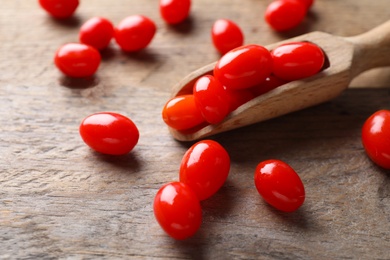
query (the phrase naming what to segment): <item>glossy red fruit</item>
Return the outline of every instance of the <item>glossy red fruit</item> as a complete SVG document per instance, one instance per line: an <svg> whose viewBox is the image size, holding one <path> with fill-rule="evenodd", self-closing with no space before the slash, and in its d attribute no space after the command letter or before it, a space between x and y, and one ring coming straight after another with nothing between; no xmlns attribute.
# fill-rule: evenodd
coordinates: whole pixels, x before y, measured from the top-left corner
<svg viewBox="0 0 390 260"><path fill-rule="evenodd" d="M272 74L271 74L264 82L258 85L251 88L250 89L254 95L256 97L261 95L269 91L287 83L287 81L281 79Z"/></svg>
<svg viewBox="0 0 390 260"><path fill-rule="evenodd" d="M255 96L251 90L252 89L244 89L240 90L227 90L228 96L229 109L229 113L235 110L242 105L254 98L255 98Z"/></svg>
<svg viewBox="0 0 390 260"><path fill-rule="evenodd" d="M303 203L305 199L305 193L304 186L298 174L286 163L282 161L273 159L260 162L256 167L254 179L255 185L259 193L265 201L280 211L290 212L297 210Z"/></svg>
<svg viewBox="0 0 390 260"><path fill-rule="evenodd" d="M160 0L159 5L160 14L164 21L169 24L176 24L180 23L186 19L189 15L191 7L191 0Z"/></svg>
<svg viewBox="0 0 390 260"><path fill-rule="evenodd" d="M54 60L55 64L60 71L66 75L70 77L78 78L89 77L93 75L97 70L99 66L101 61L101 57L99 52L94 48L88 45L83 44L79 43L68 43L59 48L55 54Z"/></svg>
<svg viewBox="0 0 390 260"><path fill-rule="evenodd" d="M296 0L302 2L306 7L307 9L311 8L312 4L313 6L314 0Z"/></svg>
<svg viewBox="0 0 390 260"><path fill-rule="evenodd" d="M265 20L274 30L279 31L284 31L289 30L299 25L304 19L306 15L307 10L307 6L303 2L296 0L277 0L270 3L267 7L265 14Z"/></svg>
<svg viewBox="0 0 390 260"><path fill-rule="evenodd" d="M193 93L196 105L198 106L204 118L208 123L212 124L216 124L222 121L226 117L229 112L228 94L224 86L211 75L205 75L198 79L195 83L193 89Z"/></svg>
<svg viewBox="0 0 390 260"><path fill-rule="evenodd" d="M165 123L169 126L177 130L186 130L201 124L205 121L202 115L200 110L197 106L195 102L194 95L190 94L188 95L183 95L172 98L164 105L162 112L162 117Z"/></svg>
<svg viewBox="0 0 390 260"><path fill-rule="evenodd" d="M157 29L155 24L152 20L145 16L139 15L135 15L124 18L115 29L114 36L115 40L123 51L130 52L138 51L147 47L153 39Z"/></svg>
<svg viewBox="0 0 390 260"><path fill-rule="evenodd" d="M106 48L109 44L114 34L114 27L112 23L108 19L101 17L93 17L84 23L81 27L79 33L79 38L80 42L94 47L99 50Z"/></svg>
<svg viewBox="0 0 390 260"><path fill-rule="evenodd" d="M365 122L362 129L362 143L364 147L366 153L370 159L378 165L386 169L390 169L390 110L378 110L369 117Z"/></svg>
<svg viewBox="0 0 390 260"><path fill-rule="evenodd" d="M225 182L228 176L230 168L230 158L227 152L218 142L211 140L203 140L196 143L189 148L182 159L180 167L180 181L187 184L196 194L199 200L204 200L212 196L220 189Z"/></svg>
<svg viewBox="0 0 390 260"><path fill-rule="evenodd" d="M39 3L44 10L49 13L53 17L61 19L68 18L73 15L77 8L79 4L79 0L39 0Z"/></svg>
<svg viewBox="0 0 390 260"><path fill-rule="evenodd" d="M240 27L234 22L230 20L226 19L219 19L214 22L211 33L213 43L216 49L222 54L224 54L233 49L242 46L244 41L244 36Z"/></svg>
<svg viewBox="0 0 390 260"><path fill-rule="evenodd" d="M199 230L202 222L202 212L200 203L196 195L188 185L180 182L171 182L160 188L155 197L153 206L155 218L164 231L173 238L179 240L183 240L192 236Z"/></svg>
<svg viewBox="0 0 390 260"><path fill-rule="evenodd" d="M98 152L111 155L121 155L129 153L135 146L138 142L139 136L139 132L137 127L131 119L120 114L111 112L99 112L86 117L81 123L79 129L80 136L89 147Z"/></svg>
<svg viewBox="0 0 390 260"><path fill-rule="evenodd" d="M273 60L273 73L278 77L284 80L289 81L297 80L305 78L316 74L321 71L325 61L325 57L324 53L321 48L314 44L309 42L292 42L280 46L271 51L271 53Z"/></svg>
<svg viewBox="0 0 390 260"><path fill-rule="evenodd" d="M271 74L273 61L270 52L265 48L263 46L250 44L252 45L245 45L234 49L228 52L219 59L214 68L214 77L224 85L228 89L245 89L259 84L265 81L266 78Z"/></svg>

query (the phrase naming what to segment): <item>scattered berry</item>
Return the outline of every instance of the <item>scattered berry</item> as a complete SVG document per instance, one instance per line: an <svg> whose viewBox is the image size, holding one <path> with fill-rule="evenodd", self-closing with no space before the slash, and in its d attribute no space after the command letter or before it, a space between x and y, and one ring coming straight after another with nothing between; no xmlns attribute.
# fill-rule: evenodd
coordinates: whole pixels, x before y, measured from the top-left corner
<svg viewBox="0 0 390 260"><path fill-rule="evenodd" d="M81 122L79 129L80 135L85 143L91 148L96 151L104 154L115 155L123 155L129 153L135 146L138 142L139 136L139 132L137 127L132 120L120 114L111 112L101 112L90 115Z"/></svg>
<svg viewBox="0 0 390 260"><path fill-rule="evenodd" d="M265 12L265 20L274 30L279 31L284 31L289 30L299 25L304 19L306 15L307 10L307 6L303 2L296 0L277 0L270 3L267 8Z"/></svg>
<svg viewBox="0 0 390 260"><path fill-rule="evenodd" d="M191 6L191 0L160 0L159 7L161 16L166 23L171 24L176 24L180 23L186 19L189 15Z"/></svg>
<svg viewBox="0 0 390 260"><path fill-rule="evenodd" d="M365 122L362 128L362 143L364 147L366 153L371 160L381 167L385 169L390 169L390 110L386 110L382 109L384 110L379 110L371 115Z"/></svg>
<svg viewBox="0 0 390 260"><path fill-rule="evenodd" d="M131 52L138 51L145 48L149 45L153 38L155 34L156 30L156 26L154 22L146 16L138 15L135 15L124 18L115 29L114 36L116 41L122 50L126 52Z"/></svg>
<svg viewBox="0 0 390 260"><path fill-rule="evenodd" d="M61 19L68 18L73 15L77 8L79 4L79 0L39 0L39 3L43 9L53 17Z"/></svg>
<svg viewBox="0 0 390 260"><path fill-rule="evenodd" d="M189 186L181 182L171 182L160 188L155 197L153 205L154 213L156 219L159 224L166 233L173 238L179 240L184 240L194 235L200 227L202 222L202 211L200 203L196 195Z"/></svg>
<svg viewBox="0 0 390 260"><path fill-rule="evenodd" d="M222 186L225 182L228 176L230 168L230 158L227 152L218 142L211 140L203 140L196 143L189 148L183 157L180 168L180 181L187 184L196 194L199 200L204 200L215 194Z"/></svg>
<svg viewBox="0 0 390 260"><path fill-rule="evenodd" d="M211 33L213 43L216 49L222 54L224 54L233 49L242 46L244 41L244 37L242 31L238 25L232 21L227 19L219 19L214 22Z"/></svg>
<svg viewBox="0 0 390 260"><path fill-rule="evenodd" d="M110 21L105 18L101 17L93 17L84 23L81 27L79 33L79 38L80 42L94 47L99 50L105 49L109 44L114 34L114 29L113 25Z"/></svg>
<svg viewBox="0 0 390 260"><path fill-rule="evenodd" d="M99 52L94 48L88 45L80 43L68 43L59 48L55 54L54 62L57 67L61 72L70 77L79 78L89 77L93 75L97 70L99 66L101 61L101 57Z"/></svg>
<svg viewBox="0 0 390 260"><path fill-rule="evenodd" d="M278 160L271 159L259 163L257 167L256 167L254 179L255 185L259 193L265 201L280 211L290 212L297 210L303 203L305 199L305 193L304 186L298 174L285 162Z"/></svg>

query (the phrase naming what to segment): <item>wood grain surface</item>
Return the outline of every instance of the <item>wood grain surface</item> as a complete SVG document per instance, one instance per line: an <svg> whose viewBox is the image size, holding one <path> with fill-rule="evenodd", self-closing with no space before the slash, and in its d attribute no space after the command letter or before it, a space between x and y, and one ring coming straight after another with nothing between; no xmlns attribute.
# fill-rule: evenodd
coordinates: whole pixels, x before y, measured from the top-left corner
<svg viewBox="0 0 390 260"><path fill-rule="evenodd" d="M366 156L361 143L361 127L365 119L378 109L390 109L390 68L381 68L367 72L354 79L350 88L332 101L274 119L211 137L226 148L232 160L231 170L227 182L217 194L202 203L203 221L201 228L195 236L185 241L175 241L165 234L154 219L152 205L157 190L165 183L177 180L181 158L191 144L175 141L161 119L161 109L171 94L172 86L190 72L220 58L211 43L210 29L216 18L228 18L238 22L245 35L245 43L269 44L315 30L342 36L351 36L362 33L390 19L390 0L317 0L302 25L286 34L275 33L264 23L263 16L268 0L193 0L190 18L178 26L167 26L159 16L157 0L82 0L75 16L67 21L55 21L43 11L35 0L2 0L0 23L0 259L390 259L390 173L374 165ZM144 14L156 22L158 30L150 46L143 51L132 54L122 53L114 42L102 53L103 61L96 76L90 80L72 80L61 75L53 64L53 54L62 44L77 41L79 25L94 16L105 16L115 24L131 14ZM105 156L92 151L82 142L77 128L85 116L99 111L115 111L130 117L140 129L140 142L130 154L118 157ZM259 162L270 158L280 159L290 164L301 177L306 189L306 202L294 213L282 213L268 206L259 196L253 182L254 169Z"/></svg>

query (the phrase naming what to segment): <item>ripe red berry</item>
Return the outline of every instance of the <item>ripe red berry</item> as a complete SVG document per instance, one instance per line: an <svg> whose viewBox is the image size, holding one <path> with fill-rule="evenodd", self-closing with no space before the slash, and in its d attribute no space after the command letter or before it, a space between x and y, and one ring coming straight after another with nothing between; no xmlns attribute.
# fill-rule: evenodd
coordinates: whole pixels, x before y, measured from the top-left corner
<svg viewBox="0 0 390 260"><path fill-rule="evenodd" d="M222 121L226 117L229 112L228 94L226 90L222 84L216 80L213 76L209 75L205 75L197 80L194 85L193 89L193 93L196 105L198 106L204 118L208 123L212 124L216 124Z"/></svg>
<svg viewBox="0 0 390 260"><path fill-rule="evenodd" d="M93 17L84 23L81 27L79 33L79 38L80 42L94 47L99 50L101 50L107 47L113 37L114 29L113 25L110 21L105 18L101 17Z"/></svg>
<svg viewBox="0 0 390 260"><path fill-rule="evenodd" d="M111 155L123 155L129 153L135 146L138 142L139 136L139 132L137 127L132 120L120 114L111 112L99 112L86 117L81 123L79 129L80 135L83 140L89 147L98 152Z"/></svg>
<svg viewBox="0 0 390 260"><path fill-rule="evenodd" d="M287 83L287 81L281 79L272 74L271 74L264 82L258 85L251 88L250 89L252 92L256 97L261 95L265 93L282 85Z"/></svg>
<svg viewBox="0 0 390 260"><path fill-rule="evenodd" d="M222 186L225 182L228 176L230 168L230 158L227 152L218 142L211 140L203 140L196 143L189 148L183 157L180 167L180 181L187 184L196 194L199 200L204 200L215 194Z"/></svg>
<svg viewBox="0 0 390 260"><path fill-rule="evenodd" d="M305 78L313 75L318 73L322 68L324 64L325 60L325 55L321 48L315 44L308 42L292 42L280 46L271 51L271 53L273 60L273 73L278 77L284 80L289 81L297 80Z"/></svg>
<svg viewBox="0 0 390 260"><path fill-rule="evenodd" d="M164 21L169 24L176 24L180 23L186 19L189 15L191 6L191 0L160 0L159 5L160 14Z"/></svg>
<svg viewBox="0 0 390 260"><path fill-rule="evenodd" d="M312 4L313 6L314 0L296 0L302 2L306 7L307 9L311 8Z"/></svg>
<svg viewBox="0 0 390 260"><path fill-rule="evenodd" d="M145 48L149 45L153 38L157 29L155 24L152 20L147 17L140 15L135 15L124 18L115 29L114 36L116 41L122 50L127 52L131 52L138 51Z"/></svg>
<svg viewBox="0 0 390 260"><path fill-rule="evenodd" d="M83 44L79 43L68 43L59 48L55 54L54 62L57 67L61 72L70 77L78 78L89 77L93 75L97 70L100 64L101 58L100 53L94 48L88 45Z"/></svg>
<svg viewBox="0 0 390 260"><path fill-rule="evenodd" d="M201 225L202 221L202 212L200 203L196 195L188 185L180 182L171 182L160 188L155 197L153 205L154 213L156 219L159 224L166 233L173 238L179 240L183 240L192 236L197 232Z"/></svg>
<svg viewBox="0 0 390 260"><path fill-rule="evenodd" d="M256 168L254 179L255 185L259 193L267 203L282 211L289 212L297 210L303 203L305 199L305 192L303 184L298 174L286 163L282 161L273 159L260 162Z"/></svg>
<svg viewBox="0 0 390 260"><path fill-rule="evenodd" d="M73 15L79 4L79 0L39 0L39 2L42 8L52 16L56 18L62 19L67 18Z"/></svg>
<svg viewBox="0 0 390 260"><path fill-rule="evenodd" d="M214 70L214 77L224 85L228 89L242 89L251 87L259 84L265 81L266 78L271 74L273 61L270 52L265 48L263 46L251 44L252 45L246 45L233 49L221 57L216 64Z"/></svg>
<svg viewBox="0 0 390 260"><path fill-rule="evenodd" d="M200 110L197 106L195 102L194 95L190 94L188 95L183 95L172 98L164 105L162 112L162 117L165 123L169 126L177 130L184 130L189 129L198 125L199 125L205 121L202 115Z"/></svg>
<svg viewBox="0 0 390 260"><path fill-rule="evenodd" d="M274 30L279 31L284 31L289 30L299 25L304 19L306 15L307 9L306 5L304 3L297 0L277 0L270 3L267 8L265 14L265 20Z"/></svg>
<svg viewBox="0 0 390 260"><path fill-rule="evenodd" d="M222 54L224 54L233 49L237 47L242 46L244 41L244 37L242 31L238 25L232 21L227 19L219 19L214 22L211 33L213 43L216 49Z"/></svg>
<svg viewBox="0 0 390 260"><path fill-rule="evenodd" d="M381 167L385 169L390 169L390 110L379 110L374 113L368 118L366 120L362 128L362 143L364 147L366 153L371 160Z"/></svg>
<svg viewBox="0 0 390 260"><path fill-rule="evenodd" d="M254 98L255 98L255 96L251 90L251 88L246 88L248 89L234 90L227 90L228 95L229 111L230 112L231 112L235 110L242 105Z"/></svg>

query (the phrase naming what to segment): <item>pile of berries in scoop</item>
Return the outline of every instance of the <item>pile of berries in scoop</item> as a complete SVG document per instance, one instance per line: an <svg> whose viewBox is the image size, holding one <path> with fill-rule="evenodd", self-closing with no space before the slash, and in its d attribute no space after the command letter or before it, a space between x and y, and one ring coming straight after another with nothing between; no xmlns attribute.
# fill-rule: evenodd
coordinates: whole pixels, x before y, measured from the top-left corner
<svg viewBox="0 0 390 260"><path fill-rule="evenodd" d="M216 50L223 55L217 63L212 74L203 76L195 83L191 94L176 97L168 101L163 109L163 120L171 127L177 130L187 130L202 124L218 124L230 113L246 102L288 82L312 76L323 69L324 60L326 56L318 46L308 42L294 42L282 45L272 50L268 50L260 45L243 45L244 36L239 26L230 19L220 19L215 21L211 29L211 38ZM211 140L202 140L190 147L184 155L180 165L179 180L164 184L156 194L153 205L156 220L167 234L176 239L185 239L194 235L201 226L202 218L202 211L200 202L211 197L221 188L228 177L230 169L230 158L228 153L218 142ZM141 50L149 45L156 32L156 24L149 18L142 15L135 15L124 18L115 28L108 19L101 17L93 17L82 25L79 32L79 43L67 43L56 51L54 62L58 69L67 76L75 78L85 78L95 74L100 64L100 51L107 48L113 38L123 51L132 52ZM138 143L139 131L135 123L126 116L113 112L98 112L83 118L78 131L82 139L91 149L101 153L116 156L130 153ZM305 189L300 177L290 165L277 159L270 159L259 163L254 171L254 183L258 192L265 201L277 209L286 212L294 211L301 207L305 199ZM362 128L362 144L369 158L383 169L390 169L390 110L379 110L371 115L365 122ZM313 4L313 0L277 0L270 3L266 10L264 18L271 28L277 31L289 30L299 25ZM167 24L177 24L186 20L190 12L191 0L160 0L159 5L161 17ZM56 19L65 19L71 17L79 5L79 0L39 0L40 6Z"/></svg>
<svg viewBox="0 0 390 260"><path fill-rule="evenodd" d="M206 75L197 79L190 94L176 96L167 101L162 111L163 120L167 125L176 130L190 132L192 128L196 129L205 124L217 124L223 121L227 115L243 104L252 99L290 81L303 79L314 75L321 71L325 63L325 55L319 46L309 42L291 42L277 47L270 51L261 45L244 45L229 51L219 59L214 68L212 75Z"/></svg>

